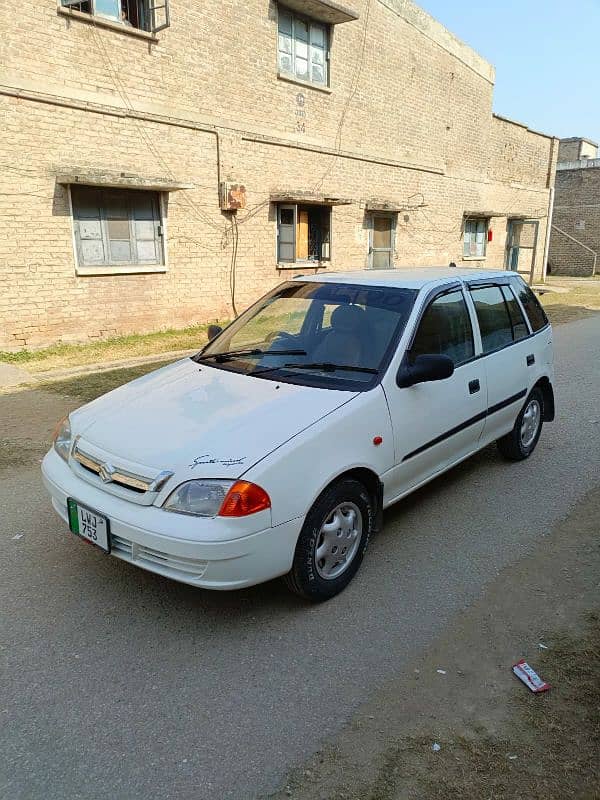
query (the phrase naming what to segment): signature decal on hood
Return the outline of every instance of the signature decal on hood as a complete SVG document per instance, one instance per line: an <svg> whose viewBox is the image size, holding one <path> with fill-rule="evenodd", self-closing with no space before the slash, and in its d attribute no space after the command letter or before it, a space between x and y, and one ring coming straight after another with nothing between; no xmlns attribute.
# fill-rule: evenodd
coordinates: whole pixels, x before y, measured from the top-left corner
<svg viewBox="0 0 600 800"><path fill-rule="evenodd" d="M205 454L194 458L191 464L188 465L191 470L200 465L216 464L220 464L224 466L242 465L246 459L246 457L221 459L211 457L210 454Z"/></svg>

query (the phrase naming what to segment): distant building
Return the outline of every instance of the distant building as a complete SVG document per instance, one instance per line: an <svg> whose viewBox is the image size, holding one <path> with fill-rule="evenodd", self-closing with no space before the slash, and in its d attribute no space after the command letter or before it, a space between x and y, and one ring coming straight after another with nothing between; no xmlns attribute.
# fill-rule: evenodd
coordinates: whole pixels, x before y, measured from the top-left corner
<svg viewBox="0 0 600 800"><path fill-rule="evenodd" d="M0 220L0 351L97 338L228 318L290 275L328 270L448 265L518 269L528 279L540 279L545 263L546 229L559 140L492 113L495 68L410 0L202 0L23 0L17 5L0 1Z"/></svg>
<svg viewBox="0 0 600 800"><path fill-rule="evenodd" d="M580 276L592 276L600 267L600 168L600 161L597 143L585 138L568 138L560 141L555 187L555 202L549 254L549 271L553 274Z"/></svg>

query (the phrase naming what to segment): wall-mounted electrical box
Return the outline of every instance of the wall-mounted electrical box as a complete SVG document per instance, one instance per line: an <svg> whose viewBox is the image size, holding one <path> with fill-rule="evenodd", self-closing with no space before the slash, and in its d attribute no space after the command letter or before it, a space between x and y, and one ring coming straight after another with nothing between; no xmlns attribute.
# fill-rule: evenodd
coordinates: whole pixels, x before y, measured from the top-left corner
<svg viewBox="0 0 600 800"><path fill-rule="evenodd" d="M222 181L219 185L219 198L221 210L235 211L246 207L246 189L244 185Z"/></svg>

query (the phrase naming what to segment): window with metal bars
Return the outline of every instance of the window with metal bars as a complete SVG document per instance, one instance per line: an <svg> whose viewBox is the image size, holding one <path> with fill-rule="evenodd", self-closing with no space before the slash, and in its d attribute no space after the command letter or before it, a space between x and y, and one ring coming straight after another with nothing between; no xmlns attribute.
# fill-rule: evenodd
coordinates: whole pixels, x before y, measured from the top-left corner
<svg viewBox="0 0 600 800"><path fill-rule="evenodd" d="M127 266L164 265L163 230L160 213L160 201L158 192L149 191L78 186L71 186L71 192L78 266L86 267L105 266L112 267Z"/></svg>
<svg viewBox="0 0 600 800"><path fill-rule="evenodd" d="M328 70L327 66L328 52L328 26L298 15L285 8L280 8L278 14L278 63L280 72L298 79L326 86L328 85Z"/></svg>
<svg viewBox="0 0 600 800"><path fill-rule="evenodd" d="M170 26L169 7L169 0L60 0L62 7L68 8L129 27L154 33Z"/></svg>

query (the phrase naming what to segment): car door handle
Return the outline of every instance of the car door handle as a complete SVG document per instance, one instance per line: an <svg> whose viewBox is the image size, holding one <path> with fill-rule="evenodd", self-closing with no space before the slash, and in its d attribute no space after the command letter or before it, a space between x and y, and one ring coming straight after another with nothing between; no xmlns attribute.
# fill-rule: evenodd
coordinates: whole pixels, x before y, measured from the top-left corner
<svg viewBox="0 0 600 800"><path fill-rule="evenodd" d="M468 385L470 395L476 393L480 391L480 384L479 379L475 379L470 381Z"/></svg>
<svg viewBox="0 0 600 800"><path fill-rule="evenodd" d="M531 354L527 355L526 360L527 366L532 366L535 362L535 356L534 354Z"/></svg>

